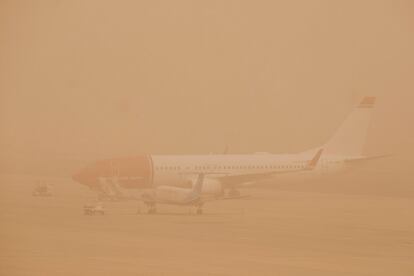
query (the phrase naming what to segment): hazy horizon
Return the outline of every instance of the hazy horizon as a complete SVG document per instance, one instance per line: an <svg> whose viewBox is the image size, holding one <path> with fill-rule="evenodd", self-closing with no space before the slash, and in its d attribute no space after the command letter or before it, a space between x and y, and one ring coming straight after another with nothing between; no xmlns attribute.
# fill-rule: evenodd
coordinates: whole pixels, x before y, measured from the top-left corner
<svg viewBox="0 0 414 276"><path fill-rule="evenodd" d="M212 1L198 4L192 1L136 2L86 1L49 1L27 2L1 1L0 29L2 42L0 48L1 134L1 171L30 172L69 174L80 165L108 156L133 155L137 153L184 154L221 152L228 144L231 152L242 153L265 151L276 153L297 152L324 143L362 96L371 95L379 97L366 152L373 154L394 153L398 161L411 162L414 153L412 120L414 47L412 5L411 1L351 1L336 3L325 1L274 2Z"/></svg>

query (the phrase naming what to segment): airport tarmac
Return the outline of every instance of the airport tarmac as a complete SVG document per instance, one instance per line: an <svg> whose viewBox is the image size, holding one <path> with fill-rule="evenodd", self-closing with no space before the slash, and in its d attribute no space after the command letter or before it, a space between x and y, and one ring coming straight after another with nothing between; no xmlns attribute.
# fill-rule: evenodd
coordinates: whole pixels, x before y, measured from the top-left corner
<svg viewBox="0 0 414 276"><path fill-rule="evenodd" d="M83 216L83 204L94 198L92 192L68 179L52 178L47 181L52 185L53 197L33 197L31 193L37 178L18 175L1 175L1 191L0 211L1 220L0 239L0 275L150 275L328 275L414 275L414 195L409 193L369 191L376 183L370 183L358 193L320 185L283 187L278 189L254 189L247 191L252 195L249 199L212 202L204 207L205 214L201 216L189 214L189 207L159 206L157 215L147 215L143 206L133 202L105 202L107 214L103 216Z"/></svg>

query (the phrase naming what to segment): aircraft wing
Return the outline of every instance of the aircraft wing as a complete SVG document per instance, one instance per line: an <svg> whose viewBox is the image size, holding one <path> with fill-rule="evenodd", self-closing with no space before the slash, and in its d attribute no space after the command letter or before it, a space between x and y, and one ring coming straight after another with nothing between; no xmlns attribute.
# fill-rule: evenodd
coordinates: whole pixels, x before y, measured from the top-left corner
<svg viewBox="0 0 414 276"><path fill-rule="evenodd" d="M255 173L239 174L218 176L214 178L218 180L224 185L229 184L229 185L237 183L237 184L255 181L265 180L276 175L288 174L311 170L315 168L322 154L323 150L324 149L320 149L312 159L308 162L307 166L303 168L297 169L278 171L273 171L261 173Z"/></svg>
<svg viewBox="0 0 414 276"><path fill-rule="evenodd" d="M220 176L215 178L224 184L237 183L242 183L256 181L264 180L268 178L270 178L276 175L294 173L306 170L307 169L294 169L296 170L284 171L276 171L261 173L255 173L239 174Z"/></svg>
<svg viewBox="0 0 414 276"><path fill-rule="evenodd" d="M249 199L252 197L249 195L240 195L238 196L224 196L220 197L210 196L205 196L201 197L201 202L205 203L208 202L213 202L225 200L244 200Z"/></svg>

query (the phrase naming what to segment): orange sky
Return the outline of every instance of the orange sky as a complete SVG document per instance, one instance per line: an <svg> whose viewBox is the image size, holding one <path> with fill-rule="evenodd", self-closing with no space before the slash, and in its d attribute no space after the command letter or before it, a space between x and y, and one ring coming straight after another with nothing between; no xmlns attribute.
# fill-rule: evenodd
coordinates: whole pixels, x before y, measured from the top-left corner
<svg viewBox="0 0 414 276"><path fill-rule="evenodd" d="M0 171L9 171L71 174L73 169L102 156L124 155L142 152L167 154L221 152L228 143L232 152L295 152L324 143L362 95L379 96L367 151L374 154L396 153L392 167L400 167L400 161L409 161L402 165L409 169L413 163L414 145L414 76L414 6L411 1L302 1L25 1L4 1L0 2L0 151Z"/></svg>

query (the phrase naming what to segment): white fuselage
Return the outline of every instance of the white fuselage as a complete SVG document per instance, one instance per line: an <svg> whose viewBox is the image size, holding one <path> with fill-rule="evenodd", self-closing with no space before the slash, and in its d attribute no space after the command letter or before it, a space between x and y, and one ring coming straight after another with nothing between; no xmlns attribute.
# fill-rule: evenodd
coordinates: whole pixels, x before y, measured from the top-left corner
<svg viewBox="0 0 414 276"><path fill-rule="evenodd" d="M346 157L336 156L322 156L316 167L310 170L306 169L314 154L285 154L279 155L273 154L262 153L246 155L158 155L148 156L151 164L151 178L150 193L156 202L180 204L188 194L188 190L194 186L197 175L205 174L206 178L202 187L202 194L217 195L222 195L225 189L232 189L260 184L264 182L279 183L301 181L336 173L343 171L348 167L345 163ZM134 188L123 189L122 181L134 181L137 176L120 176L117 181L103 181L101 186L105 188L105 193L111 195L119 194L131 196L136 196L142 192ZM241 181L238 176L253 176L247 181ZM225 177L236 178L236 181L222 181ZM116 161L112 164L116 167ZM118 171L122 173L122 168Z"/></svg>

